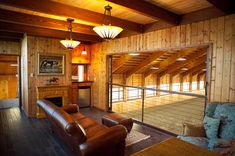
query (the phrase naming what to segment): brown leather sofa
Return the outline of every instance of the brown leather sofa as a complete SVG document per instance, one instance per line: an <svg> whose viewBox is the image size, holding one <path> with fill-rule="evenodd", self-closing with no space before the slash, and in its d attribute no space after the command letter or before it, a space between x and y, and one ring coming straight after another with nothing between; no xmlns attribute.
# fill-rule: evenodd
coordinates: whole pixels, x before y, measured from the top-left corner
<svg viewBox="0 0 235 156"><path fill-rule="evenodd" d="M123 156L125 149L125 140L127 133L126 129L121 125L114 126L109 128L102 125L78 112L77 105L75 104L70 104L64 107L58 107L52 103L43 99L37 100L37 103L44 111L50 123L53 132L57 134L66 144L73 152L75 155L82 156Z"/></svg>

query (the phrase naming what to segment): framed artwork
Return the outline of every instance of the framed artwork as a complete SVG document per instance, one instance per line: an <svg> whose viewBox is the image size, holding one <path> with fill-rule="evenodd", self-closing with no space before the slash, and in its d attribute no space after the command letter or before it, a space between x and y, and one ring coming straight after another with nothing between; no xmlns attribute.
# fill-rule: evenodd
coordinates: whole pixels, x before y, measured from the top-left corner
<svg viewBox="0 0 235 156"><path fill-rule="evenodd" d="M64 55L50 54L40 54L39 52L38 57L38 74L41 75L64 75L64 61L65 57Z"/></svg>

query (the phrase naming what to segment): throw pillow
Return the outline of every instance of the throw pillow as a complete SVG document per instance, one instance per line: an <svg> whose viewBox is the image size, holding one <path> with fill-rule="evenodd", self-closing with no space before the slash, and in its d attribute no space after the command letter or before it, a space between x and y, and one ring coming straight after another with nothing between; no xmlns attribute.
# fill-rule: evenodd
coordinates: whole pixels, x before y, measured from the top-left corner
<svg viewBox="0 0 235 156"><path fill-rule="evenodd" d="M220 130L219 135L219 137L223 138L228 140L235 139L235 104L231 103L226 103L218 105L215 111L214 118L220 118L221 122Z"/></svg>
<svg viewBox="0 0 235 156"><path fill-rule="evenodd" d="M212 117L205 116L204 121L204 126L207 138L212 139L216 139L218 135L218 132L220 123L220 119L210 118Z"/></svg>
<svg viewBox="0 0 235 156"><path fill-rule="evenodd" d="M200 137L205 137L205 130L203 125L193 125L188 123L184 123L183 126L183 135L187 136Z"/></svg>

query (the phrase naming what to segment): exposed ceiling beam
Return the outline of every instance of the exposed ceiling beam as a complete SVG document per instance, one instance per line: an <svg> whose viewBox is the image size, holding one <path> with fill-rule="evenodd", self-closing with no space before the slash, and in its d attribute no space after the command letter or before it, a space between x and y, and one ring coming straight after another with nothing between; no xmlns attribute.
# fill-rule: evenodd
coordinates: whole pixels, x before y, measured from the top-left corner
<svg viewBox="0 0 235 156"><path fill-rule="evenodd" d="M191 74L200 70L201 70L206 67L206 63L204 62L199 65L193 67L186 71L181 74L184 76L185 76L189 74Z"/></svg>
<svg viewBox="0 0 235 156"><path fill-rule="evenodd" d="M5 21L9 22L22 24L27 25L40 27L67 31L68 29L68 23L65 21L57 20L49 18L42 17L34 15L27 14L18 12L11 11L0 9L0 21ZM73 24L73 32L88 34L92 35L96 35L96 33L91 29L94 27L80 24L74 23Z"/></svg>
<svg viewBox="0 0 235 156"><path fill-rule="evenodd" d="M152 54L141 62L136 66L134 66L131 70L127 71L126 77L128 78L128 77L137 72L143 69L148 65L150 64L165 53L166 52L161 51L160 52L156 52Z"/></svg>
<svg viewBox="0 0 235 156"><path fill-rule="evenodd" d="M167 69L162 72L164 73L160 73L164 75L165 74L171 73L179 69L180 69L190 63L196 60L194 59L196 58L200 58L206 54L205 50L203 48L202 50L196 51L196 52L191 54L186 57L187 60L185 61L180 61L173 64L169 66L168 67ZM174 77L174 74L173 75Z"/></svg>
<svg viewBox="0 0 235 156"><path fill-rule="evenodd" d="M46 37L50 37L55 38L62 39L66 38L68 34L67 31L56 30L43 28L18 24L14 24L5 22L0 22L0 30L24 33L26 33L29 35L39 36ZM97 36L92 35L88 35L77 33L73 33L73 39L81 41L90 42L99 42L102 40Z"/></svg>
<svg viewBox="0 0 235 156"><path fill-rule="evenodd" d="M234 0L207 0L208 2L212 4L216 7L222 11L227 14L230 14L235 12L235 5Z"/></svg>
<svg viewBox="0 0 235 156"><path fill-rule="evenodd" d="M186 14L185 14L181 16L180 25L185 24L187 24L200 21L206 20L219 17L225 15L225 13L213 6L211 7L210 7L196 11ZM144 32L149 32L151 31L163 29L172 27L173 26L163 21L156 21L158 22L149 23L151 24L146 24L144 27Z"/></svg>
<svg viewBox="0 0 235 156"><path fill-rule="evenodd" d="M80 8L67 5L47 0L3 0L5 1L0 1L0 4L3 4L11 6L25 9L38 12L61 16L74 18L77 19L87 21L98 24L102 24L103 22L103 14L95 12ZM112 24L115 25L120 26L126 29L138 32L143 32L143 25L132 22L114 17L112 17Z"/></svg>
<svg viewBox="0 0 235 156"><path fill-rule="evenodd" d="M158 20L164 21L167 23L174 25L178 25L179 23L179 19L180 19L179 15L176 14L158 6L152 4L143 0L108 0L106 1L112 2L119 5L126 7L144 15L150 17L154 18Z"/></svg>
<svg viewBox="0 0 235 156"><path fill-rule="evenodd" d="M170 56L166 59L159 63L158 68L159 66L159 70L154 70L156 71L150 70L145 73L145 77L149 76L150 74L159 73L165 70L166 70L167 67L174 63L176 63L174 62L178 59L177 58L186 56L193 50L191 49L187 49L179 51L178 51L174 54Z"/></svg>
<svg viewBox="0 0 235 156"><path fill-rule="evenodd" d="M187 67L189 69L194 68L192 67L198 66L203 63L205 63L205 61L206 57L204 56L203 56L199 59L195 60L191 62L187 62L189 63L182 67ZM181 73L185 72L181 70L182 66L181 68L176 68L173 72L169 73L171 76L174 76L180 73Z"/></svg>
<svg viewBox="0 0 235 156"><path fill-rule="evenodd" d="M124 55L123 55L118 59L113 62L112 69L112 73L114 73L123 66L124 63L128 61L131 57L130 55L126 54Z"/></svg>
<svg viewBox="0 0 235 156"><path fill-rule="evenodd" d="M15 39L19 39L23 38L23 33L19 33L11 32L0 31L0 37L3 38Z"/></svg>
<svg viewBox="0 0 235 156"><path fill-rule="evenodd" d="M211 6L213 7L210 7L196 11L183 15L182 15L181 19L180 24L187 24L195 22L203 21L204 20L208 20L214 18L221 17L219 16L224 16L225 14L225 13L215 7Z"/></svg>

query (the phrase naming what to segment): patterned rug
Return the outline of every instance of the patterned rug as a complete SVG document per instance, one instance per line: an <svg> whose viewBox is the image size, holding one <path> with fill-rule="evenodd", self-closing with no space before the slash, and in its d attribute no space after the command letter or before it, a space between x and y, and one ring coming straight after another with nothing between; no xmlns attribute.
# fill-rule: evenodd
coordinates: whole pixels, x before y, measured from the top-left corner
<svg viewBox="0 0 235 156"><path fill-rule="evenodd" d="M131 132L127 134L126 141L126 146L129 146L139 142L143 140L145 140L151 137L149 136L151 135L146 135L137 131L133 130L131 130Z"/></svg>

